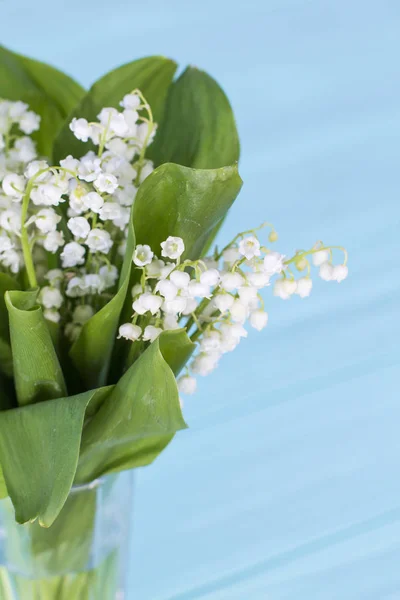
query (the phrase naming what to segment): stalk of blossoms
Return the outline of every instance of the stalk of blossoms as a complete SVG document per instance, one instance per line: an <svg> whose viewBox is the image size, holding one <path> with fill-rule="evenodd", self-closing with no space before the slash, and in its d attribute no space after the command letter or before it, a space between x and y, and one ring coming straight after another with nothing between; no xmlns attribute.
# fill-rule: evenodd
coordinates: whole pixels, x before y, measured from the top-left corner
<svg viewBox="0 0 400 600"><path fill-rule="evenodd" d="M244 326L247 322L258 331L267 326L268 316L261 290L271 285L275 277L274 294L286 299L295 293L304 298L310 294L312 283L309 274L296 280L289 267L295 263L299 271L311 266L306 256L317 256L317 267L327 251L330 259L334 247L326 247L319 243L309 250L296 252L290 259L262 245L256 235L266 224L261 227L240 233L219 252L215 251L211 257L194 261L179 262L185 248L182 238L171 237L161 244L161 258L147 245L141 245L136 248L133 259L134 265L142 270L140 282L132 290L132 320L120 327L119 336L133 342L128 359L129 365L145 348L147 343L153 342L162 331L182 327L186 329L192 341L197 343L198 350L184 377L186 389L189 376L193 388L193 375L206 375L216 367L222 355L236 348L242 338L248 336ZM274 242L279 237L271 225L268 240ZM344 275L345 263L332 268ZM324 279L324 272L320 270L320 276ZM342 277L336 276L336 280L340 281Z"/></svg>

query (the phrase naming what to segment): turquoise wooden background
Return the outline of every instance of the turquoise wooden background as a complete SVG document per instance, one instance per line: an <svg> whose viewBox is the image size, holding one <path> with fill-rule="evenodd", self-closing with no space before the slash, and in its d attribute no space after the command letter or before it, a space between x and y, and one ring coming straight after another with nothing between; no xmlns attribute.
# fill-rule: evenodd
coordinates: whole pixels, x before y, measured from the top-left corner
<svg viewBox="0 0 400 600"><path fill-rule="evenodd" d="M269 298L270 326L261 334L252 334L235 353L226 357L216 373L201 382L199 394L186 402L186 417L192 428L181 434L155 465L138 473L134 511L135 543L130 559L130 600L398 600L400 596L400 508L399 291L399 245L400 41L400 5L398 0L211 0L195 1L79 0L57 3L46 0L0 0L1 42L61 67L87 85L111 67L139 56L161 53L206 69L220 81L233 102L243 143L241 172L246 184L221 236L226 241L237 231L267 219L274 222L280 234L280 249L288 252L321 239L328 243L343 243L350 252L350 278L340 285L316 282L310 299L285 302Z"/></svg>

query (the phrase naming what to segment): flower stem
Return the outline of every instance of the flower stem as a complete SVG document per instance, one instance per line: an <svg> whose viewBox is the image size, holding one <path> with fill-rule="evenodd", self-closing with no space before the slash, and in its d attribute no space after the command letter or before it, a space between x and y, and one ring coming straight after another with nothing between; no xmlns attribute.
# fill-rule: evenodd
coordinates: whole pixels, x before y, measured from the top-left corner
<svg viewBox="0 0 400 600"><path fill-rule="evenodd" d="M71 171L60 167L47 167L47 168L39 170L28 182L22 201L21 220L21 242L23 253L25 266L30 287L35 289L38 285L34 265L31 246L29 240L26 224L30 198L33 187L37 179L43 174L47 172L50 172L55 169L70 173L74 175Z"/></svg>
<svg viewBox="0 0 400 600"><path fill-rule="evenodd" d="M215 260L220 260L225 250L226 250L235 244L236 241L240 238L248 234L255 234L255 232L260 230L267 226L274 230L272 224L268 222L263 222L259 227L241 232L234 237L232 241L228 244L215 256Z"/></svg>
<svg viewBox="0 0 400 600"><path fill-rule="evenodd" d="M30 243L26 225L26 221L28 210L30 197L33 185L33 179L28 184L22 201L21 222L21 242L24 259L24 261L30 287L35 289L38 285Z"/></svg>

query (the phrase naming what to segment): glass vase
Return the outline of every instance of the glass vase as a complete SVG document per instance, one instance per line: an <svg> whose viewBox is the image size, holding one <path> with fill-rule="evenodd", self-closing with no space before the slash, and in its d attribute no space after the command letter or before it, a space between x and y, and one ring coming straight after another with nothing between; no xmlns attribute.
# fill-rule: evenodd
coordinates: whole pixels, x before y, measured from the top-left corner
<svg viewBox="0 0 400 600"><path fill-rule="evenodd" d="M9 498L0 501L0 600L128 600L126 592L126 572L131 530L133 475L130 471L108 476L87 485L73 487L61 512L52 526L47 529L40 527L37 523L20 525L15 522L13 507Z"/></svg>

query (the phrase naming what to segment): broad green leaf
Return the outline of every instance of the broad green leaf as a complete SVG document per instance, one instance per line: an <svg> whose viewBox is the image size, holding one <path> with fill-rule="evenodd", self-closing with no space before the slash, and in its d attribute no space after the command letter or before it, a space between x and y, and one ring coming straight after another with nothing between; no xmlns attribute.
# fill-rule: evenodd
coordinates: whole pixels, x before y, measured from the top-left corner
<svg viewBox="0 0 400 600"><path fill-rule="evenodd" d="M45 94L47 98L54 102L61 116L65 119L72 111L85 94L86 90L72 78L61 71L47 64L22 55L16 55L25 70L36 84Z"/></svg>
<svg viewBox="0 0 400 600"><path fill-rule="evenodd" d="M150 152L157 165L169 162L200 169L213 169L234 164L239 160L240 148L237 130L233 112L227 97L216 81L204 72L193 67L189 67L171 86L167 98L164 115Z"/></svg>
<svg viewBox="0 0 400 600"><path fill-rule="evenodd" d="M30 108L41 116L41 129L33 135L38 145L38 153L50 157L52 153L53 141L68 115L84 92L82 88L68 76L50 66L14 53L0 46L0 97L14 101L21 100L29 104Z"/></svg>
<svg viewBox="0 0 400 600"><path fill-rule="evenodd" d="M19 289L19 285L17 281L9 275L4 273L0 273L0 372L10 378L13 374L13 370L12 355L10 343L9 324L8 312L5 301L5 292L9 290L15 290ZM0 407L4 408L8 403L2 397L5 393L2 394L2 390L0 390Z"/></svg>
<svg viewBox="0 0 400 600"><path fill-rule="evenodd" d="M192 169L174 164L165 164L157 168L143 183L140 187L135 201L133 215L137 244L149 244L156 254L160 254L160 245L169 235L182 237L185 244L184 258L195 259L199 257L211 231L223 218L241 189L242 181L238 173L236 165L213 170Z"/></svg>
<svg viewBox="0 0 400 600"><path fill-rule="evenodd" d="M146 465L153 461L172 438L176 431L186 427L180 408L176 381L170 366L166 361L171 359L174 367L187 361L194 347L183 330L165 332L155 340L123 376L83 432L81 454L76 481L85 482L110 472ZM173 357L173 350L180 356Z"/></svg>
<svg viewBox="0 0 400 600"><path fill-rule="evenodd" d="M70 350L70 356L83 381L88 389L104 386L107 382L111 358L115 342L120 318L129 286L133 254L135 246L135 235L131 218L129 226L127 244L120 280L119 288L115 296L97 313L84 325L78 338Z"/></svg>
<svg viewBox="0 0 400 600"><path fill-rule="evenodd" d="M16 290L21 289L17 281L9 275L4 273L0 273L0 338L6 340L10 340L9 331L9 326L8 313L5 301L5 293L10 290Z"/></svg>
<svg viewBox="0 0 400 600"><path fill-rule="evenodd" d="M150 149L150 155L158 166L169 161L194 168L213 169L233 164L239 160L240 152L240 143L234 116L229 100L217 82L206 73L190 66L171 86L168 94L164 116L154 142ZM204 248L203 254L208 251L223 222L223 218L210 233Z"/></svg>
<svg viewBox="0 0 400 600"><path fill-rule="evenodd" d="M124 65L108 73L96 82L93 85L73 111L56 140L54 157L57 162L69 154L79 158L93 147L88 143L84 144L75 138L69 128L69 122L74 117L82 117L93 122L103 107L112 107L119 108L119 103L126 94L137 88L143 92L153 111L156 122L162 117L166 95L177 67L176 62L163 57L155 56L137 60Z"/></svg>
<svg viewBox="0 0 400 600"><path fill-rule="evenodd" d="M15 509L17 522L24 523L38 519L42 526L49 527L57 517L67 498L74 478L79 454L85 411L88 404L100 392L92 391L74 396L55 399L6 411L0 412L0 459L7 488Z"/></svg>
<svg viewBox="0 0 400 600"><path fill-rule="evenodd" d="M8 492L5 481L2 469L0 464L0 500L7 497L8 496Z"/></svg>
<svg viewBox="0 0 400 600"><path fill-rule="evenodd" d="M36 304L37 291L7 291L5 297L10 323L10 333L14 367L14 374L17 397L19 405L24 405L45 400L66 396L66 388L61 368L53 344L50 333L43 315L41 307Z"/></svg>

